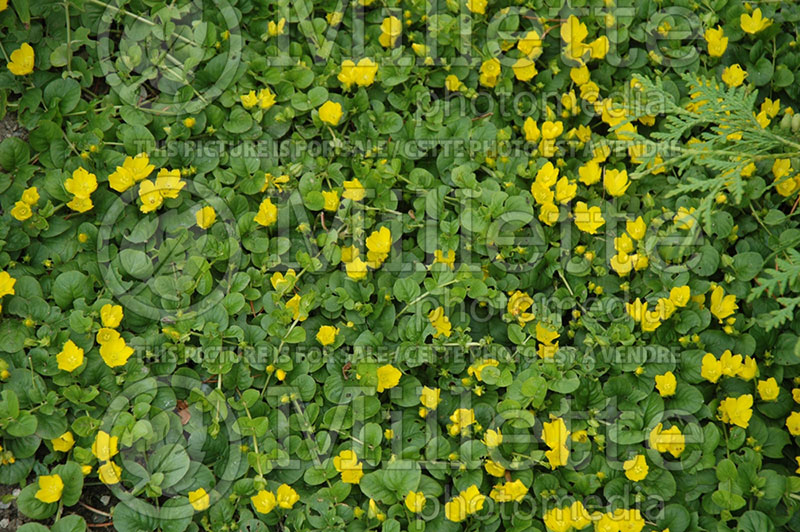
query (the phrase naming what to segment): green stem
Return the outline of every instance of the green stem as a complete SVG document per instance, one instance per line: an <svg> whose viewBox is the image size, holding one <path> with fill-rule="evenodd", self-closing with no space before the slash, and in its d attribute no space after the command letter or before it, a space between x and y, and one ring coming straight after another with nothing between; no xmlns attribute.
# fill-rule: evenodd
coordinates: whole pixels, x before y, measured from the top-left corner
<svg viewBox="0 0 800 532"><path fill-rule="evenodd" d="M397 318L398 317L408 311L412 306L428 297L432 293L426 290L426 292L409 303L397 314ZM438 288L443 288L458 282L457 278L447 282L437 287Z"/></svg>

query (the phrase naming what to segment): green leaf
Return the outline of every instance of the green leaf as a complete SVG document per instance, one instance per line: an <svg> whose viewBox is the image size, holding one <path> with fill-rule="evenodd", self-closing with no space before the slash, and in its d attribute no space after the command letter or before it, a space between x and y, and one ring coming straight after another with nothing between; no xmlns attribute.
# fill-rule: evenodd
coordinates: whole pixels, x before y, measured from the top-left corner
<svg viewBox="0 0 800 532"><path fill-rule="evenodd" d="M88 529L86 523L83 517L74 514L63 517L51 526L51 532L84 532Z"/></svg>
<svg viewBox="0 0 800 532"><path fill-rule="evenodd" d="M0 144L0 165L6 172L13 172L21 168L22 166L27 164L30 159L30 150L27 144L20 139L15 137L6 137Z"/></svg>
<svg viewBox="0 0 800 532"><path fill-rule="evenodd" d="M734 256L733 268L737 276L737 280L742 281L749 281L756 277L761 272L764 262L762 257L759 253L753 252L743 252Z"/></svg>
<svg viewBox="0 0 800 532"><path fill-rule="evenodd" d="M140 280L143 280L151 276L154 270L152 262L143 251L135 249L124 249L119 254L119 260L124 272L130 276Z"/></svg>
<svg viewBox="0 0 800 532"><path fill-rule="evenodd" d="M410 277L396 279L393 289L393 293L395 298L405 303L409 303L415 299L420 295L421 291L419 283Z"/></svg>
<svg viewBox="0 0 800 532"><path fill-rule="evenodd" d="M64 506L69 507L75 505L80 499L83 487L84 477L80 465L71 461L64 464L57 466L53 469L53 473L58 474L61 478L64 484L62 495L62 501Z"/></svg>
<svg viewBox="0 0 800 532"><path fill-rule="evenodd" d="M22 513L31 519L40 520L47 519L55 513L58 507L58 503L44 503L35 498L35 496L39 489L37 481L25 487L21 492L17 500L17 506Z"/></svg>

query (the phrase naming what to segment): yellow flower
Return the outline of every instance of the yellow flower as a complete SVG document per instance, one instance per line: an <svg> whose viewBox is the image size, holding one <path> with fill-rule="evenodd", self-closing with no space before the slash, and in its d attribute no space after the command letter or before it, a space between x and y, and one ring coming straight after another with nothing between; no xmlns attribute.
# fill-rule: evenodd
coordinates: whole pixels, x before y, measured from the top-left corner
<svg viewBox="0 0 800 532"><path fill-rule="evenodd" d="M630 185L626 169L621 171L611 169L613 170L606 170L603 180L605 190L613 197L618 197L624 195L624 194Z"/></svg>
<svg viewBox="0 0 800 532"><path fill-rule="evenodd" d="M723 55L728 45L728 38L724 36L724 32L722 27L718 26L717 29L710 28L706 30L704 36L708 46L708 52L711 57L719 57Z"/></svg>
<svg viewBox="0 0 800 532"><path fill-rule="evenodd" d="M210 497L208 493L202 487L197 490L188 492L188 499L191 505L195 511L204 511L209 507L210 503Z"/></svg>
<svg viewBox="0 0 800 532"><path fill-rule="evenodd" d="M588 44L591 50L591 57L594 59L603 59L607 54L610 48L610 42L607 36L601 36Z"/></svg>
<svg viewBox="0 0 800 532"><path fill-rule="evenodd" d="M82 198L75 196L67 205L69 208L77 212L82 213L92 209L94 204L90 198Z"/></svg>
<svg viewBox="0 0 800 532"><path fill-rule="evenodd" d="M90 465L82 465L81 468L81 470L84 477L92 472L92 466Z"/></svg>
<svg viewBox="0 0 800 532"><path fill-rule="evenodd" d="M35 498L44 503L54 503L60 500L61 498L64 486L62 479L57 473L52 475L48 475L40 476L38 482L39 488L35 495Z"/></svg>
<svg viewBox="0 0 800 532"><path fill-rule="evenodd" d="M748 381L754 378L758 372L758 367L756 362L754 358L747 356L745 360L740 370L739 369L738 377L746 381Z"/></svg>
<svg viewBox="0 0 800 532"><path fill-rule="evenodd" d="M114 172L108 176L109 186L114 190L120 192L124 192L130 188L135 184L133 173L125 167L120 167L118 166Z"/></svg>
<svg viewBox="0 0 800 532"><path fill-rule="evenodd" d="M251 497L251 502L258 513L264 514L268 514L273 510L277 503L275 494L270 491L260 490L256 495Z"/></svg>
<svg viewBox="0 0 800 532"><path fill-rule="evenodd" d="M499 428L496 431L491 429L487 430L482 441L488 448L492 448L497 447L502 443L503 439L502 434Z"/></svg>
<svg viewBox="0 0 800 532"><path fill-rule="evenodd" d="M552 329L541 322L537 322L535 330L536 340L547 345L551 345L554 341L558 339L560 335L557 331Z"/></svg>
<svg viewBox="0 0 800 532"><path fill-rule="evenodd" d="M622 253L632 253L634 249L633 242L629 236L624 234L620 237L614 238L614 248L617 252Z"/></svg>
<svg viewBox="0 0 800 532"><path fill-rule="evenodd" d="M535 121L532 117L527 117L523 124L523 131L524 131L526 140L529 142L535 143L539 141L541 137L541 133Z"/></svg>
<svg viewBox="0 0 800 532"><path fill-rule="evenodd" d="M492 476L500 478L504 476L506 471L504 467L496 462L488 459L484 465L486 472Z"/></svg>
<svg viewBox="0 0 800 532"><path fill-rule="evenodd" d="M590 82L590 73L587 66L583 65L583 66L571 68L570 73L570 77L574 83L580 87Z"/></svg>
<svg viewBox="0 0 800 532"><path fill-rule="evenodd" d="M254 90L250 90L249 93L239 96L243 106L247 109L249 109L255 106L259 103L259 99Z"/></svg>
<svg viewBox="0 0 800 532"><path fill-rule="evenodd" d="M541 130L542 136L545 139L550 140L555 139L563 133L563 123L560 121L553 122L548 120L543 122Z"/></svg>
<svg viewBox="0 0 800 532"><path fill-rule="evenodd" d="M669 299L675 307L683 307L687 305L690 299L691 295L690 287L686 285L681 286L673 287L670 291Z"/></svg>
<svg viewBox="0 0 800 532"><path fill-rule="evenodd" d="M422 511L425 505L426 501L425 494L421 491L417 492L409 491L405 498L405 505L408 510L413 513L418 513Z"/></svg>
<svg viewBox="0 0 800 532"><path fill-rule="evenodd" d="M75 441L72 433L68 431L63 434L57 438L51 440L51 443L55 451L64 452L68 452L74 445Z"/></svg>
<svg viewBox="0 0 800 532"><path fill-rule="evenodd" d="M543 423L543 428L542 437L546 445L551 449L555 449L566 446L570 433L567 429L565 422L562 418L557 418L552 421Z"/></svg>
<svg viewBox="0 0 800 532"><path fill-rule="evenodd" d="M145 153L140 153L133 157L127 157L124 159L122 167L131 173L134 181L137 182L141 181L149 176L153 171L155 167L149 161L149 156Z"/></svg>
<svg viewBox="0 0 800 532"><path fill-rule="evenodd" d="M677 382L675 376L671 371L668 371L664 374L655 376L655 384L657 389L662 397L667 397L672 396L675 394Z"/></svg>
<svg viewBox="0 0 800 532"><path fill-rule="evenodd" d="M766 380L759 380L757 386L758 393L763 401L767 401L769 402L777 400L779 393L779 388L776 379L771 377Z"/></svg>
<svg viewBox="0 0 800 532"><path fill-rule="evenodd" d="M485 14L485 10L487 5L487 0L466 0L466 4L468 9L473 13L481 14Z"/></svg>
<svg viewBox="0 0 800 532"><path fill-rule="evenodd" d="M186 183L180 179L181 175L180 170L176 169L171 171L163 168L158 171L155 182L155 187L163 198L174 199L178 197L179 193L184 187Z"/></svg>
<svg viewBox="0 0 800 532"><path fill-rule="evenodd" d="M465 503L466 511L469 515L476 513L482 509L486 497L480 493L477 486L474 484L465 490L460 492L459 495Z"/></svg>
<svg viewBox="0 0 800 532"><path fill-rule="evenodd" d="M263 110L267 110L271 108L276 102L276 98L275 94L271 92L269 88L264 88L259 91L258 96L258 103L259 107Z"/></svg>
<svg viewBox="0 0 800 532"><path fill-rule="evenodd" d="M382 227L378 230L372 232L366 241L368 265L373 268L378 268L383 261L387 258L391 249L392 239L390 230L386 227Z"/></svg>
<svg viewBox="0 0 800 532"><path fill-rule="evenodd" d="M497 58L492 58L483 62L480 68L479 84L491 88L497 85L499 76L501 73L501 64ZM485 0L477 0L480 1L484 1L485 4Z"/></svg>
<svg viewBox="0 0 800 532"><path fill-rule="evenodd" d="M651 431L649 439L650 447L661 453L669 452L673 457L678 458L685 448L685 439L678 427L674 426L667 430L663 430L663 424L661 422Z"/></svg>
<svg viewBox="0 0 800 532"><path fill-rule="evenodd" d="M271 20L268 24L268 34L273 37L278 36L283 34L284 29L286 21L285 17L283 17L276 23Z"/></svg>
<svg viewBox="0 0 800 532"><path fill-rule="evenodd" d="M64 184L66 190L77 198L86 199L90 197L91 193L97 189L97 180L95 175L87 171L81 167L80 167L72 172L72 177L67 179Z"/></svg>
<svg viewBox="0 0 800 532"><path fill-rule="evenodd" d="M272 203L270 198L266 198L260 204L258 212L253 220L261 226L268 227L274 224L277 220L278 211L276 206Z"/></svg>
<svg viewBox="0 0 800 532"><path fill-rule="evenodd" d="M107 461L109 460L118 453L118 437L110 435L101 429L97 434L91 448L93 454L99 461Z"/></svg>
<svg viewBox="0 0 800 532"><path fill-rule="evenodd" d="M560 212L558 207L553 203L545 203L541 205L539 214L538 219L549 226L553 226L558 220Z"/></svg>
<svg viewBox="0 0 800 532"><path fill-rule="evenodd" d="M742 367L742 355L733 355L730 350L725 350L720 359L722 370L722 374L729 377L734 377L738 375Z"/></svg>
<svg viewBox="0 0 800 532"><path fill-rule="evenodd" d="M449 74L445 79L445 86L448 90L452 92L456 92L460 90L461 86L461 81L453 74Z"/></svg>
<svg viewBox="0 0 800 532"><path fill-rule="evenodd" d="M394 46L397 40L402 35L402 23L396 16L389 16L391 17L384 18L380 26L382 34L379 37L379 43L384 47L388 48Z"/></svg>
<svg viewBox="0 0 800 532"><path fill-rule="evenodd" d="M673 222L675 223L677 228L685 230L691 229L694 225L696 221L693 215L695 211L694 207L687 209L684 207L679 207L678 211L673 218Z"/></svg>
<svg viewBox="0 0 800 532"><path fill-rule="evenodd" d="M517 79L521 81L528 81L532 79L537 75L538 71L534 62L530 59L526 57L521 57L511 66Z"/></svg>
<svg viewBox="0 0 800 532"><path fill-rule="evenodd" d="M512 482L507 482L503 484L495 485L490 493L490 497L497 502L520 502L524 498L528 491L527 487L523 484L521 480L517 479Z"/></svg>
<svg viewBox="0 0 800 532"><path fill-rule="evenodd" d="M639 322L643 319L644 315L647 311L648 304L645 302L643 302L638 298L631 303L626 303L626 311L635 321Z"/></svg>
<svg viewBox="0 0 800 532"><path fill-rule="evenodd" d="M31 205L23 201L17 201L13 207L10 212L13 218L19 221L23 221L29 219L32 215Z"/></svg>
<svg viewBox="0 0 800 532"><path fill-rule="evenodd" d="M362 279L366 277L367 271L367 264L358 257L354 257L351 261L345 263L345 267L348 277L352 279L357 281Z"/></svg>
<svg viewBox="0 0 800 532"><path fill-rule="evenodd" d="M661 324L661 313L657 308L656 310L644 312L640 325L641 325L643 331L648 332L652 332L656 330Z"/></svg>
<svg viewBox="0 0 800 532"><path fill-rule="evenodd" d="M321 326L316 336L317 341L323 346L327 346L333 344L340 330L336 327L328 325L323 325L325 326Z"/></svg>
<svg viewBox="0 0 800 532"><path fill-rule="evenodd" d="M588 186L593 184L599 182L602 176L602 170L597 162L591 161L579 167L578 171L579 175L579 180L584 184Z"/></svg>
<svg viewBox="0 0 800 532"><path fill-rule="evenodd" d="M644 455L639 454L633 458L625 461L623 464L623 468L625 472L625 476L632 481L637 482L645 479L649 471L648 465Z"/></svg>
<svg viewBox="0 0 800 532"><path fill-rule="evenodd" d="M428 318L431 324L435 328L434 337L435 339L442 335L449 338L451 334L451 324L448 317L444 313L444 308L440 306L430 311Z"/></svg>
<svg viewBox="0 0 800 532"><path fill-rule="evenodd" d="M210 206L205 206L197 211L195 216L197 225L203 229L208 229L213 225L216 220L216 214L214 209Z"/></svg>
<svg viewBox="0 0 800 532"><path fill-rule="evenodd" d="M738 63L724 68L722 75L722 81L726 83L730 87L736 87L741 86L748 74L747 72L743 70Z"/></svg>
<svg viewBox="0 0 800 532"><path fill-rule="evenodd" d="M578 201L574 209L574 221L579 230L591 234L595 234L599 228L605 224L600 208L596 206L589 208L585 202Z"/></svg>
<svg viewBox="0 0 800 532"><path fill-rule="evenodd" d="M467 516L467 504L462 496L458 495L445 504L445 515L448 520L455 522L462 522Z"/></svg>
<svg viewBox="0 0 800 532"><path fill-rule="evenodd" d="M281 484L276 491L276 499L279 507L286 509L291 509L295 503L300 499L299 494L292 488L286 484Z"/></svg>
<svg viewBox="0 0 800 532"><path fill-rule="evenodd" d="M121 478L121 468L113 462L107 462L98 467L98 475L101 482L107 485L112 485L118 483Z"/></svg>
<svg viewBox="0 0 800 532"><path fill-rule="evenodd" d="M555 200L562 204L565 204L571 201L575 196L577 192L577 185L574 181L570 181L566 176L562 176L556 184L555 195Z"/></svg>
<svg viewBox="0 0 800 532"><path fill-rule="evenodd" d="M22 43L19 49L12 52L10 56L10 60L7 65L8 70L17 76L21 76L26 75L32 72L34 68L35 56L34 49L27 43Z"/></svg>
<svg viewBox="0 0 800 532"><path fill-rule="evenodd" d="M466 434L470 426L476 422L473 409L468 409L460 408L455 410L449 419L452 423L449 429L450 434L454 436L460 434Z"/></svg>
<svg viewBox="0 0 800 532"><path fill-rule="evenodd" d="M342 194L342 198L347 199L354 201L361 201L366 195L366 190L359 180L356 178L349 181L344 181L343 184L345 190Z"/></svg>
<svg viewBox="0 0 800 532"><path fill-rule="evenodd" d="M507 307L508 312L519 321L520 326L525 326L525 324L536 318L533 312L527 312L533 304L533 299L526 293L518 290L513 293L509 299Z"/></svg>
<svg viewBox="0 0 800 532"><path fill-rule="evenodd" d="M100 350L100 354L105 363L112 368L125 365L130 357L134 352L133 348L126 345L124 338L120 337L112 341L101 345Z"/></svg>
<svg viewBox="0 0 800 532"><path fill-rule="evenodd" d="M543 514L543 521L547 529L551 532L569 532L572 528L572 520L569 508L552 508Z"/></svg>
<svg viewBox="0 0 800 532"><path fill-rule="evenodd" d="M425 407L432 410L437 408L441 400L440 395L440 388L430 388L426 386L422 390L420 397L420 403Z"/></svg>
<svg viewBox="0 0 800 532"><path fill-rule="evenodd" d="M571 59L583 62L582 57L588 46L583 41L588 35L588 30L585 24L581 22L575 15L570 15L566 21L561 25L560 32L561 38L566 44L564 51L567 57Z"/></svg>
<svg viewBox="0 0 800 532"><path fill-rule="evenodd" d="M196 119L192 117L188 117L183 120L183 125L189 129L193 128L196 124Z"/></svg>
<svg viewBox="0 0 800 532"><path fill-rule="evenodd" d="M499 367L499 362L494 359L482 359L472 365L468 369L468 373L470 376L474 376L477 380L482 382L482 371L488 367Z"/></svg>
<svg viewBox="0 0 800 532"><path fill-rule="evenodd" d="M338 102L326 101L318 110L320 120L325 123L335 126L339 123L343 114L342 107Z"/></svg>
<svg viewBox="0 0 800 532"><path fill-rule="evenodd" d="M531 59L537 59L543 52L542 40L540 34L535 30L530 30L517 44L517 48L527 57Z"/></svg>
<svg viewBox="0 0 800 532"><path fill-rule="evenodd" d="M96 340L101 346L113 341L117 340L120 336L119 332L110 328L104 327L99 329L96 336Z"/></svg>
<svg viewBox="0 0 800 532"><path fill-rule="evenodd" d="M447 265L451 270L454 269L455 257L455 251L451 249L448 250L446 257L443 250L434 250L434 259L433 264L438 263Z"/></svg>
<svg viewBox="0 0 800 532"><path fill-rule="evenodd" d="M40 198L37 187L33 186L35 187L30 187L23 191L23 193L21 197L21 201L31 206L36 204Z"/></svg>
<svg viewBox="0 0 800 532"><path fill-rule="evenodd" d="M123 317L123 308L119 305L106 304L100 309L100 314L103 327L114 328L118 327Z"/></svg>
<svg viewBox="0 0 800 532"><path fill-rule="evenodd" d="M788 417L786 421L786 426L790 433L795 436L800 435L800 412L792 412Z"/></svg>
<svg viewBox="0 0 800 532"><path fill-rule="evenodd" d="M771 19L765 18L763 17L761 9L759 8L754 10L752 16L745 13L740 15L740 25L742 30L750 34L755 34L767 28L772 23Z"/></svg>
<svg viewBox="0 0 800 532"><path fill-rule="evenodd" d="M721 418L724 423L732 424L746 429L749 425L749 421L752 416L753 397L750 393L734 398L727 398L722 401L719 406L719 410Z"/></svg>
<svg viewBox="0 0 800 532"><path fill-rule="evenodd" d="M148 213L156 210L163 204L163 197L160 191L158 190L153 182L149 180L145 180L140 184L139 191L139 197L142 203L140 207L141 212Z"/></svg>
<svg viewBox="0 0 800 532"><path fill-rule="evenodd" d="M531 193L535 201L539 204L543 205L548 204L552 204L554 199L554 192L549 186L542 181L537 179L531 185Z"/></svg>
<svg viewBox="0 0 800 532"><path fill-rule="evenodd" d="M299 294L295 294L292 298L287 301L285 305L286 308L292 311L293 315L291 319L299 321L304 321L309 316L300 314L300 309L301 297Z"/></svg>
<svg viewBox="0 0 800 532"><path fill-rule="evenodd" d="M398 385L402 374L399 370L392 365L388 364L377 369L377 379L378 377L377 391L380 392L394 387Z"/></svg>
<svg viewBox="0 0 800 532"><path fill-rule="evenodd" d="M712 353L706 353L703 358L701 364L701 376L710 382L715 383L717 382L722 374L722 364Z"/></svg>
<svg viewBox="0 0 800 532"><path fill-rule="evenodd" d="M780 109L780 99L773 100L769 98L765 98L761 105L760 110L764 113L771 118L773 118L779 113ZM744 175L744 172L741 173Z"/></svg>
<svg viewBox="0 0 800 532"><path fill-rule="evenodd" d="M68 340L64 345L61 351L57 355L58 368L63 371L72 372L83 364L84 356L84 350L76 345L72 340Z"/></svg>
<svg viewBox="0 0 800 532"><path fill-rule="evenodd" d="M637 258L636 254L630 255L620 251L618 254L611 257L610 264L613 270L620 276L626 276L633 269L635 261Z"/></svg>
<svg viewBox="0 0 800 532"><path fill-rule="evenodd" d="M712 291L710 297L710 309L712 314L717 317L720 323L726 318L732 315L738 307L736 303L736 298L734 294L724 295L724 289L718 284Z"/></svg>
<svg viewBox="0 0 800 532"><path fill-rule="evenodd" d="M356 453L351 450L341 450L339 455L333 458L333 464L335 468L342 476L342 483L359 484L361 479L364 475L363 470L363 464L359 462Z"/></svg>
<svg viewBox="0 0 800 532"><path fill-rule="evenodd" d="M341 82L348 88L353 84L360 86L370 86L374 81L374 77L378 70L378 65L368 58L363 58L356 64L351 60L343 60L340 72L337 79Z"/></svg>
<svg viewBox="0 0 800 532"><path fill-rule="evenodd" d="M322 191L322 195L324 200L324 208L326 211L335 212L338 210L340 203L339 193L335 189L330 191Z"/></svg>

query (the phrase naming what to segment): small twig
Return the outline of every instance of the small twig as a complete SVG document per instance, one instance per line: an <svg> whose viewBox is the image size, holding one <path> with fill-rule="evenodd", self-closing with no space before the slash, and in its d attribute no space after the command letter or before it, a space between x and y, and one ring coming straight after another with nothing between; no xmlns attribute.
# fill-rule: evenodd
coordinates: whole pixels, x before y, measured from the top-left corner
<svg viewBox="0 0 800 532"><path fill-rule="evenodd" d="M798 206L798 203L800 203L800 195L797 196L799 197L795 200L794 204L789 213L789 217L790 216L794 213Z"/></svg>
<svg viewBox="0 0 800 532"><path fill-rule="evenodd" d="M105 522L107 523L93 524L88 524L86 525L90 528L98 528L109 527L113 526L113 522Z"/></svg>
<svg viewBox="0 0 800 532"><path fill-rule="evenodd" d="M79 501L79 504L85 508L93 512L106 517L112 517L112 515L111 514L95 508L89 505L84 503L81 501Z"/></svg>

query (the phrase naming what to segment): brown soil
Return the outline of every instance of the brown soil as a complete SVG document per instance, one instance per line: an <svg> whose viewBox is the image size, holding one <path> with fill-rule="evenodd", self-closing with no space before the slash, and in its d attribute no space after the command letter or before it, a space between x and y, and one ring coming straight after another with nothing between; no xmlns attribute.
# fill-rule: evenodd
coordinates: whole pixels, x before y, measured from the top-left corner
<svg viewBox="0 0 800 532"><path fill-rule="evenodd" d="M16 119L16 115L12 113L8 113L0 122L0 142L6 138L11 137L17 137L27 141L28 133L23 127L19 125Z"/></svg>

